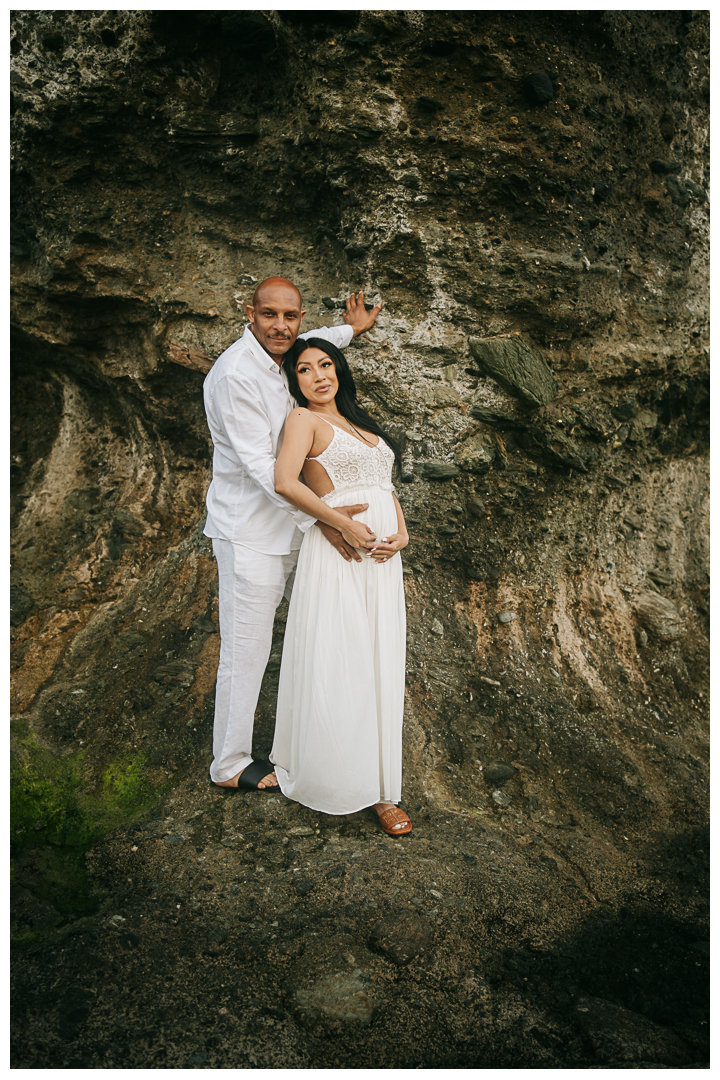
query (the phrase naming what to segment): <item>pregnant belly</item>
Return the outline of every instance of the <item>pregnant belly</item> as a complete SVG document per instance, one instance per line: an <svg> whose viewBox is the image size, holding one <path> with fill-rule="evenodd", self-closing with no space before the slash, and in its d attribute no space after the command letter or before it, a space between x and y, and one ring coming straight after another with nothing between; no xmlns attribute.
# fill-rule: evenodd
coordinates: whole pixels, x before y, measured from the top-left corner
<svg viewBox="0 0 720 1080"><path fill-rule="evenodd" d="M392 492L376 487L363 488L359 487L347 491L339 490L333 492L324 499L330 505L334 507L346 506L364 503L368 503L368 508L354 516L354 520L368 525L379 538L397 533L398 529L397 514Z"/></svg>

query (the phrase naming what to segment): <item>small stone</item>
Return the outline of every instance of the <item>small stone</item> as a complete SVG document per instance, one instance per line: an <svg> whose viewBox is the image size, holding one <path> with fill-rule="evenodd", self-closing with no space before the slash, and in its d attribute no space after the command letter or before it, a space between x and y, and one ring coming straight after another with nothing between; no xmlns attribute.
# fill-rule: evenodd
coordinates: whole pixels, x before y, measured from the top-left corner
<svg viewBox="0 0 720 1080"><path fill-rule="evenodd" d="M416 103L419 108L425 111L433 112L441 110L445 108L444 103L435 98L425 95L421 95L416 99Z"/></svg>
<svg viewBox="0 0 720 1080"><path fill-rule="evenodd" d="M678 181L676 177L669 175L666 179L666 189L673 203L678 206L683 207L687 205L690 199L690 193L686 185Z"/></svg>
<svg viewBox="0 0 720 1080"><path fill-rule="evenodd" d="M503 783L511 779L515 776L517 771L513 766L506 762L502 761L493 761L488 767L483 770L483 777L486 782L497 784Z"/></svg>
<svg viewBox="0 0 720 1080"><path fill-rule="evenodd" d="M492 797L496 804L504 807L510 805L511 799L508 795L499 789L497 789L492 793Z"/></svg>
<svg viewBox="0 0 720 1080"><path fill-rule="evenodd" d="M408 913L392 918L388 918L373 928L368 943L371 949L385 953L397 966L403 966L409 963L419 955L428 951L432 945L433 932L431 924L424 918L414 913ZM441 895L431 891L431 895L441 899ZM413 898L413 902L421 903L420 898Z"/></svg>
<svg viewBox="0 0 720 1080"><path fill-rule="evenodd" d="M439 526L437 530L438 534L444 536L450 536L450 537L459 535L459 530L455 526L449 525L445 525L443 526Z"/></svg>
<svg viewBox="0 0 720 1080"><path fill-rule="evenodd" d="M637 415L639 408L636 399L630 399L615 406L611 411L613 416L620 422L626 422L632 419Z"/></svg>
<svg viewBox="0 0 720 1080"><path fill-rule="evenodd" d="M528 99L534 104L544 104L551 100L554 96L554 91L551 80L546 73L537 72L527 75L523 81L523 88Z"/></svg>
<svg viewBox="0 0 720 1080"><path fill-rule="evenodd" d="M592 192L594 203L601 203L608 197L610 190L609 186L605 181L597 180L593 183ZM600 220L596 219L597 224L600 224Z"/></svg>
<svg viewBox="0 0 720 1080"><path fill-rule="evenodd" d="M314 831L311 827L307 826L297 826L290 829L288 835L293 836L310 836L314 835Z"/></svg>
<svg viewBox="0 0 720 1080"><path fill-rule="evenodd" d="M313 889L315 884L310 878L300 875L295 875L292 882L294 888L297 894L301 896L308 895Z"/></svg>
<svg viewBox="0 0 720 1080"><path fill-rule="evenodd" d="M480 676L480 681L481 681L490 686L497 688L501 687L501 683L498 681L488 677L484 676Z"/></svg>
<svg viewBox="0 0 720 1080"><path fill-rule="evenodd" d="M639 515L631 511L625 513L623 520L625 523L632 527L633 529L638 530L642 529L643 523Z"/></svg>
<svg viewBox="0 0 720 1080"><path fill-rule="evenodd" d="M508 624L513 621L516 617L516 612L502 612L497 615L498 622L502 624Z"/></svg>
<svg viewBox="0 0 720 1080"><path fill-rule="evenodd" d="M185 837L180 834L173 834L165 837L165 843L169 845L177 845L185 841Z"/></svg>
<svg viewBox="0 0 720 1080"><path fill-rule="evenodd" d="M487 511L486 505L480 498L471 498L467 504L467 508L471 515L475 517L481 517L486 515Z"/></svg>
<svg viewBox="0 0 720 1080"><path fill-rule="evenodd" d="M317 981L310 989L296 989L294 996L294 1010L298 1018L303 1022L312 1024L322 1017L332 1020L344 1022L355 1022L362 1026L366 1026L371 1022L374 1010L374 1002L366 991L371 980L362 970L356 969L351 973L336 973L327 975Z"/></svg>
<svg viewBox="0 0 720 1080"><path fill-rule="evenodd" d="M681 170L682 166L680 162L668 162L656 159L649 162L649 167L652 172L657 175L667 175L678 174Z"/></svg>
<svg viewBox="0 0 720 1080"><path fill-rule="evenodd" d="M417 168L412 168L400 174L399 182L405 187L415 190L419 190L422 185L423 179L421 174Z"/></svg>
<svg viewBox="0 0 720 1080"><path fill-rule="evenodd" d="M438 636L444 636L444 629L442 623L436 618L433 622L431 628L432 632Z"/></svg>
<svg viewBox="0 0 720 1080"><path fill-rule="evenodd" d="M434 392L435 403L441 407L447 407L457 405L460 399L460 394L454 388L447 386L439 386Z"/></svg>
<svg viewBox="0 0 720 1080"><path fill-rule="evenodd" d="M391 103L396 100L395 95L390 91L382 89L378 89L372 95L374 100L385 103Z"/></svg>

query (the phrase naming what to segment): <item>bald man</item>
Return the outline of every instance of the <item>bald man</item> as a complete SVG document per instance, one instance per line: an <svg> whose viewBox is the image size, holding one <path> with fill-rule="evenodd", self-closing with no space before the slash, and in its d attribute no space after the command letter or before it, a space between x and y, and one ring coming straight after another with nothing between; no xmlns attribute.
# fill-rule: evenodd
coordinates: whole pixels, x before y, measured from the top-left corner
<svg viewBox="0 0 720 1080"><path fill-rule="evenodd" d="M246 310L249 322L242 337L221 354L204 381L204 404L214 447L212 480L207 496L208 515L204 533L211 538L218 566L221 649L217 678L211 779L214 784L244 790L269 790L278 786L271 762L251 758L254 716L264 671L269 657L275 611L284 595L289 596L303 533L316 522L275 493L274 468L285 421L294 404L282 372L282 361L297 339L305 313L298 288L286 278L273 277L261 282ZM346 301L345 326L316 329L300 336L319 336L340 348L373 326L382 305L366 312L362 292ZM336 529L318 522L326 538L338 549L338 557L361 560ZM352 516L365 506L337 508Z"/></svg>

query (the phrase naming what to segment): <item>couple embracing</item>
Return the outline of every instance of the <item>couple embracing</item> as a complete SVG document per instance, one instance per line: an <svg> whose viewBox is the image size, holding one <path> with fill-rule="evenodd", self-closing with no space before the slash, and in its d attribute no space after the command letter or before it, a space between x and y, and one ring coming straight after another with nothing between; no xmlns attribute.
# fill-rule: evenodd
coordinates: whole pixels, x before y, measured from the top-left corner
<svg viewBox="0 0 720 1080"><path fill-rule="evenodd" d="M244 334L219 357L204 383L205 408L214 446L213 479L208 492L205 534L211 538L218 567L221 648L217 680L211 779L214 784L244 790L276 790L317 811L339 816L372 806L388 835L404 835L413 827L401 808L402 732L405 673L405 608L400 550L409 543L404 518L392 484L393 465L400 469L400 454L393 440L358 404L352 375L341 349L374 324L381 305L366 313L362 293L347 300L344 326L299 333L304 313L300 293L288 279L273 277L261 283L254 293ZM275 736L269 762L251 759L253 721L264 670L269 657L275 611L284 595L290 599L280 675Z"/></svg>

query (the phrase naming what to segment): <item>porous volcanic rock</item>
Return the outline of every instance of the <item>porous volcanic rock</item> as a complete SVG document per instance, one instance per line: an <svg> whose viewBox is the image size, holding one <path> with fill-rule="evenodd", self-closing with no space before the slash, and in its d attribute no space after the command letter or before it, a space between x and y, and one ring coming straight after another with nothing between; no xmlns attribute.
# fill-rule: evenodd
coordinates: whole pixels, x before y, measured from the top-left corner
<svg viewBox="0 0 720 1080"><path fill-rule="evenodd" d="M707 1067L708 933L709 340L708 335L709 15L699 10L189 11L14 10L11 35L11 504L13 1069L356 1068L378 1069ZM256 283L273 273L291 277L303 293L306 328L340 324L350 292L383 305L375 327L346 349L361 400L402 446L403 476L396 484L412 540L402 555L408 619L403 800L414 830L400 839L383 835L371 809L336 820L276 796L232 793L208 785L218 641L216 565L202 526L212 461L201 386L216 357L241 334ZM257 710L254 751L269 753L287 607L282 604ZM429 945L405 965L369 946L373 928L430 925ZM514 349L512 369L480 365L469 341ZM528 72L546 75L544 102L529 99L522 84ZM487 784L482 768L499 761L513 777Z"/></svg>

